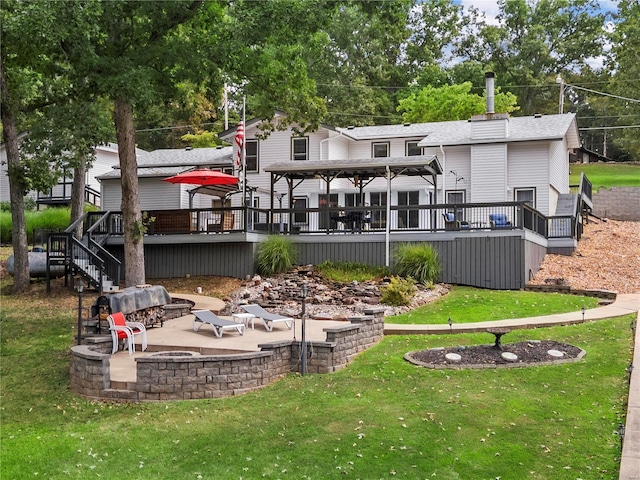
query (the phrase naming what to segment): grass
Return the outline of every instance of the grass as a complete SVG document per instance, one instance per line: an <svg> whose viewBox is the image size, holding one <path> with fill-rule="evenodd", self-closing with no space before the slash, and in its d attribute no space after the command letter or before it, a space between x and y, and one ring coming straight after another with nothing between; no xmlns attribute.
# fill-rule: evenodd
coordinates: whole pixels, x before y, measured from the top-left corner
<svg viewBox="0 0 640 480"><path fill-rule="evenodd" d="M69 348L73 343L75 296L58 291L48 296L14 297L3 291L1 317L1 450L0 478L67 478L208 479L302 478L321 479L353 478L522 479L587 479L616 478L620 452L615 429L624 413L627 388L626 368L630 360L632 316L572 326L512 332L504 337L504 344L529 339L553 339L585 348L587 356L579 363L526 369L432 370L416 367L403 360L405 352L438 346L469 345L489 342L485 334L430 336L392 336L357 357L349 367L331 375L288 376L264 389L234 398L150 404L122 404L95 402L75 397L68 387ZM454 315L465 316L477 307L459 303ZM488 302L494 292L483 290L476 293ZM538 306L537 314L546 313L547 304Z"/></svg>
<svg viewBox="0 0 640 480"><path fill-rule="evenodd" d="M33 233L34 229L42 229L58 231L67 228L70 224L70 208L48 208L41 211L25 211L25 220L27 237L30 244L34 242ZM0 213L0 242L4 244L11 242L12 230L12 223L11 212L3 209Z"/></svg>
<svg viewBox="0 0 640 480"><path fill-rule="evenodd" d="M548 293L543 294L534 292L486 290L469 287L453 286L449 294L431 303L406 313L387 318L387 323L402 324L447 324L450 317L454 323L468 323L515 318L522 318L550 314L563 313L580 310L583 306L588 309L596 306L598 302L597 298L564 294Z"/></svg>
<svg viewBox="0 0 640 480"><path fill-rule="evenodd" d="M605 187L640 187L640 165L594 163L596 164L572 164L570 167L570 184L575 185L579 183L581 172L585 174L591 182L595 190Z"/></svg>
<svg viewBox="0 0 640 480"><path fill-rule="evenodd" d="M361 282L378 279L389 274L387 267L378 267L362 263L352 262L332 262L327 260L317 266L318 270L322 276L328 280L347 283L355 281Z"/></svg>

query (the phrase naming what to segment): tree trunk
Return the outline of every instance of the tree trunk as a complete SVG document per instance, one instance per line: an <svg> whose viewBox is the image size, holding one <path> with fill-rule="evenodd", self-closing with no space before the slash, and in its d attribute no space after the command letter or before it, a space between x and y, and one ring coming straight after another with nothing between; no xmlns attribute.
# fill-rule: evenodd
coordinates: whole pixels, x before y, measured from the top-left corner
<svg viewBox="0 0 640 480"><path fill-rule="evenodd" d="M84 213L85 178L87 170L87 164L84 160L80 165L80 166L74 169L71 197L71 222L72 224L81 217ZM74 236L79 239L82 237L82 224L80 224L74 233Z"/></svg>
<svg viewBox="0 0 640 480"><path fill-rule="evenodd" d="M121 208L123 216L124 232L124 254L125 286L129 287L145 283L145 274L142 218L139 200L136 151L135 146L135 132L133 122L133 106L129 100L119 98L114 101L114 116L121 172L122 200Z"/></svg>
<svg viewBox="0 0 640 480"><path fill-rule="evenodd" d="M13 293L18 294L26 292L30 289L30 280L28 256L28 244L26 232L26 224L24 212L24 197L26 188L20 168L19 143L14 106L10 94L5 75L3 60L0 55L0 88L2 103L1 113L3 136L6 148L8 177L9 181L10 199L12 223L12 241L14 260L14 274Z"/></svg>

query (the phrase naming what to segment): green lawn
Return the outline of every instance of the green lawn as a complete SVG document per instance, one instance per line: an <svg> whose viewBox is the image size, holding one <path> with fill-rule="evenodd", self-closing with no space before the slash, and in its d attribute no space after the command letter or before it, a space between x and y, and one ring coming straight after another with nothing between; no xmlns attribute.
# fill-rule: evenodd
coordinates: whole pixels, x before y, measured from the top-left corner
<svg viewBox="0 0 640 480"><path fill-rule="evenodd" d="M595 191L602 187L617 187L621 186L636 187L640 186L640 165L614 164L594 163L596 164L572 164L570 167L570 184L575 185L579 184L580 174L584 173L591 182Z"/></svg>
<svg viewBox="0 0 640 480"><path fill-rule="evenodd" d="M428 336L392 336L357 357L349 367L331 375L291 375L259 391L227 399L143 404L119 404L86 401L71 394L68 386L69 351L75 319L73 303L56 298L15 298L3 295L1 315L1 361L2 413L0 478L12 479L34 478L171 479L250 479L265 478L328 479L347 478L526 479L581 480L617 478L620 449L615 429L624 414L627 387L626 368L630 360L632 316L572 326L512 332L503 338L503 344L529 339L554 339L585 348L587 356L579 363L522 369L430 370L404 362L403 354L428 347L488 343L487 334ZM460 305L456 317L469 307ZM538 313L546 313L542 304Z"/></svg>
<svg viewBox="0 0 640 480"><path fill-rule="evenodd" d="M534 292L488 290L469 287L453 286L449 294L429 304L406 313L387 318L387 323L400 324L447 324L450 317L454 323L467 323L537 316L545 314L563 313L580 310L583 306L588 309L597 306L598 299L591 297L553 293L542 294Z"/></svg>

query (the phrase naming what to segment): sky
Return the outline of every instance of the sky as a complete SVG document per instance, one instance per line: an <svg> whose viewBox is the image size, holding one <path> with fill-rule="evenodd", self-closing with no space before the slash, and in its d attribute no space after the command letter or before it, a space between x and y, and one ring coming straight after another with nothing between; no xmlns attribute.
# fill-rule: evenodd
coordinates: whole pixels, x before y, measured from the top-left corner
<svg viewBox="0 0 640 480"><path fill-rule="evenodd" d="M495 16L499 13L498 0L454 0L454 3L460 4L466 9L473 6L485 14L488 24L496 24ZM616 12L618 0L598 0L597 3L600 7L600 12L611 14ZM588 62L593 69L601 68L605 59L604 55L590 59ZM607 19L608 24L602 27L609 29L612 29L611 17ZM611 48L606 44L604 50L607 51Z"/></svg>
<svg viewBox="0 0 640 480"><path fill-rule="evenodd" d="M466 8L472 6L485 13L488 21L490 21L495 18L499 11L497 0L458 0L454 2L460 4ZM617 11L617 6L618 0L600 0L597 2L600 6L600 10L604 13Z"/></svg>

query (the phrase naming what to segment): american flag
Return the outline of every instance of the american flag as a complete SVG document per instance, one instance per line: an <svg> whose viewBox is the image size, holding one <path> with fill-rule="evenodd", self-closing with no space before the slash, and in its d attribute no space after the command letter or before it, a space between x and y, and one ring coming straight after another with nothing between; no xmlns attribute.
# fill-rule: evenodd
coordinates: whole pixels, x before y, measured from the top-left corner
<svg viewBox="0 0 640 480"><path fill-rule="evenodd" d="M242 167L243 159L244 144L245 138L244 126L243 122L239 122L236 128L235 142L238 148L236 162L237 167L240 168Z"/></svg>

